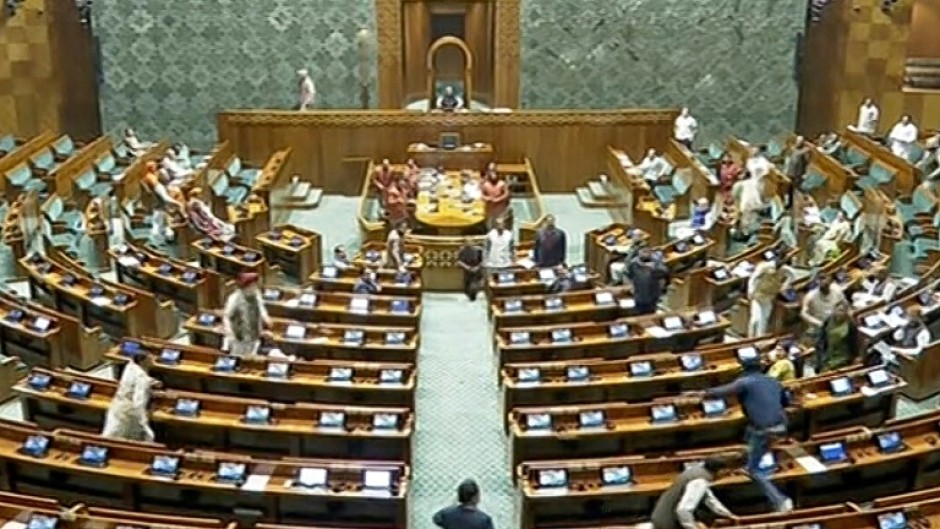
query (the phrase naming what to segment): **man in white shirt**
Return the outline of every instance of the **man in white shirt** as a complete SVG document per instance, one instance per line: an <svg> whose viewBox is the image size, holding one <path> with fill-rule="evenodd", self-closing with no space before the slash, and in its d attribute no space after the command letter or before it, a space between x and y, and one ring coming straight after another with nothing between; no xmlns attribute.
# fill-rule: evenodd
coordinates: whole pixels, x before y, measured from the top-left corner
<svg viewBox="0 0 940 529"><path fill-rule="evenodd" d="M668 173L669 167L665 159L654 149L649 149L646 156L637 167L639 174L645 179L652 182L657 181Z"/></svg>
<svg viewBox="0 0 940 529"><path fill-rule="evenodd" d="M858 133L870 136L875 135L880 115L879 108L874 104L871 98L866 98L859 108L857 123L854 126L849 124L848 129Z"/></svg>
<svg viewBox="0 0 940 529"><path fill-rule="evenodd" d="M907 323L896 330L892 336L895 342L892 348L895 351L905 352L909 354L919 354L931 341L931 335L929 330L923 322L922 309L919 307L909 307L906 314Z"/></svg>
<svg viewBox="0 0 940 529"><path fill-rule="evenodd" d="M752 178L759 179L763 178L768 175L773 167L773 164L765 157L765 148L763 147L751 147L749 150L749 156L746 165L746 169Z"/></svg>
<svg viewBox="0 0 940 529"><path fill-rule="evenodd" d="M315 103L316 90L314 83L307 69L302 69L297 71L297 74L299 78L299 98L298 109L302 111L306 110Z"/></svg>
<svg viewBox="0 0 940 529"><path fill-rule="evenodd" d="M184 168L177 160L178 156L177 152L172 148L169 148L161 162L161 166L167 173L171 181L177 181L186 179L193 174L194 170Z"/></svg>
<svg viewBox="0 0 940 529"><path fill-rule="evenodd" d="M674 136L677 141L692 150L694 141L698 128L697 120L691 115L688 107L683 107L679 115L676 119L674 125Z"/></svg>
<svg viewBox="0 0 940 529"><path fill-rule="evenodd" d="M918 139L919 132L917 127L911 120L910 115L903 115L900 121L891 129L888 139L892 152L897 156L905 160L910 161L914 146Z"/></svg>
<svg viewBox="0 0 940 529"><path fill-rule="evenodd" d="M852 294L852 299L853 307L858 308L862 308L873 305L880 302L887 302L892 300L897 291L897 284L890 278L888 269L884 266L875 270L862 284L862 289Z"/></svg>

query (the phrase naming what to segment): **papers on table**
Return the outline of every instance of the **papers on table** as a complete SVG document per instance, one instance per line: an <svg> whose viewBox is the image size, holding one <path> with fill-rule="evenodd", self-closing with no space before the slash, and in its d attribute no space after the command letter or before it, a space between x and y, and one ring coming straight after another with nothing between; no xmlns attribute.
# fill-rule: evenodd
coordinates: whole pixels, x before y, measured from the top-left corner
<svg viewBox="0 0 940 529"><path fill-rule="evenodd" d="M104 296L97 296L90 299L91 303L97 306L106 306L110 304L111 300Z"/></svg>
<svg viewBox="0 0 940 529"><path fill-rule="evenodd" d="M620 308L625 309L633 309L636 305L634 298L624 298L617 301Z"/></svg>
<svg viewBox="0 0 940 529"><path fill-rule="evenodd" d="M118 258L118 263L122 266L131 268L134 267L138 267L141 265L140 261L136 258L132 256L125 255Z"/></svg>
<svg viewBox="0 0 940 529"><path fill-rule="evenodd" d="M815 457L811 456L802 456L796 458L796 462L806 470L809 474L822 473L827 472L827 467Z"/></svg>
<svg viewBox="0 0 940 529"><path fill-rule="evenodd" d="M656 338L664 338L672 336L673 332L665 329L659 326L652 326L646 328L647 333Z"/></svg>
<svg viewBox="0 0 940 529"><path fill-rule="evenodd" d="M741 278L745 278L750 276L753 271L755 267L752 263L746 261L742 261L732 270L732 274L737 277Z"/></svg>
<svg viewBox="0 0 940 529"><path fill-rule="evenodd" d="M516 260L516 264L522 267L527 269L531 269L535 267L535 263L532 259L526 258L524 258L517 261Z"/></svg>
<svg viewBox="0 0 940 529"><path fill-rule="evenodd" d="M248 476L241 488L242 490L254 492L263 492L270 480L275 466L268 464L261 464L256 466L252 474Z"/></svg>

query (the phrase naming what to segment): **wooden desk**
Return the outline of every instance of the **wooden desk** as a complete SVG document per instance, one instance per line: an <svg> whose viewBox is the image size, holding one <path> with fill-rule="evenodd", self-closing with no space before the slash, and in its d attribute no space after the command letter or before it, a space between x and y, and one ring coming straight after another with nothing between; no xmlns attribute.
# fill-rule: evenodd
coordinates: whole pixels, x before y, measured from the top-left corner
<svg viewBox="0 0 940 529"><path fill-rule="evenodd" d="M224 243L207 238L192 243L192 247L198 251L200 266L213 269L223 275L230 276L235 276L242 272L251 272L258 273L263 279L265 275L267 262L262 254L254 249L232 243Z"/></svg>
<svg viewBox="0 0 940 529"><path fill-rule="evenodd" d="M391 407L371 408L317 404L273 403L263 400L170 390L153 392L150 403L151 424L161 442L174 447L218 449L240 453L302 457L348 458L410 461L414 415L408 409ZM94 377L37 368L13 389L23 400L25 418L45 429L65 427L95 433L102 431L108 408L117 390L117 383ZM253 423L245 418L250 407L266 409L270 415L270 422ZM176 412L179 400L195 401L200 404L197 417ZM88 384L90 391L88 398L76 398L69 395L70 387L76 383ZM38 376L48 376L51 380L48 389L39 390L30 386L29 381ZM326 415L343 413L340 426L318 426ZM378 427L379 421L387 421L388 426Z"/></svg>
<svg viewBox="0 0 940 529"><path fill-rule="evenodd" d="M318 291L352 292L356 282L362 275L362 267L339 269L332 265L328 265L308 277L310 284ZM419 297L423 289L423 283L420 274L409 274L409 283L398 283L395 270L379 270L377 272L377 279L384 295Z"/></svg>
<svg viewBox="0 0 940 529"><path fill-rule="evenodd" d="M17 357L28 365L55 368L69 366L84 370L90 369L100 363L104 352L100 327L86 328L78 319L19 298L8 292L0 292L0 353L9 357Z"/></svg>
<svg viewBox="0 0 940 529"><path fill-rule="evenodd" d="M465 144L452 149L445 149L438 146L421 143L411 143L407 149L407 156L415 161L419 167L441 167L446 170L457 170L470 169L479 171L488 163L495 160L493 144L483 143Z"/></svg>
<svg viewBox="0 0 940 529"><path fill-rule="evenodd" d="M932 468L940 458L940 446L937 442L939 416L934 414L905 421L894 421L877 430L859 428L830 434L792 446L780 445L772 449L777 466L770 478L801 508L847 501L862 502L881 496L911 491L940 484L940 477ZM518 468L521 499L521 528L578 523L584 520L618 522L649 515L657 499L689 462L699 461L710 455L733 455L745 450L742 445L646 458L633 456L599 459L526 463ZM760 490L741 469L720 475L711 488L734 513L767 512L766 499ZM834 442L845 442L848 461L825 464L826 473L810 473L797 461L797 457L817 457L820 445ZM603 468L628 467L633 477L632 484L625 486L603 486L601 480ZM538 487L539 472L561 470L567 477L568 487L548 489ZM898 432L906 449L884 455L878 450L877 435Z"/></svg>
<svg viewBox="0 0 940 529"><path fill-rule="evenodd" d="M646 403L597 403L552 407L524 407L511 410L508 417L513 468L524 462L536 460L593 457L605 457L639 453L656 453L733 444L744 437L747 420L739 404L733 398L725 402L726 412L711 417L703 411L702 400L671 397ZM845 373L801 379L785 384L798 399L799 405L788 408L790 437L802 440L822 431L859 425L876 427L892 417L895 412L898 388L904 384L903 380L889 375L892 386L869 398L858 391L868 384L867 374L883 368L868 368ZM848 377L853 387L853 394L839 397L831 392L830 381ZM650 418L660 406L672 406L678 420L658 423ZM578 424L585 414L601 414L599 426L582 427ZM530 422L547 418L549 422L546 428L533 428Z"/></svg>
<svg viewBox="0 0 940 529"><path fill-rule="evenodd" d="M129 336L151 335L161 337L167 337L176 335L177 322L171 303L157 301L151 293L125 285L119 285L103 280L97 281L79 270L66 267L38 254L19 260L22 267L27 271L31 298L41 300L57 310L77 316L84 325L91 327L100 326L104 332L116 336Z"/></svg>
<svg viewBox="0 0 940 529"><path fill-rule="evenodd" d="M217 272L209 268L194 268L187 263L170 258L156 252L148 247L126 243L122 246L108 249L119 282L148 290L159 296L172 300L181 311L187 313L194 313L201 307L220 307L224 302L223 280Z"/></svg>
<svg viewBox="0 0 940 529"><path fill-rule="evenodd" d="M487 290L491 299L523 296L544 295L548 293L548 289L557 277L553 269L529 269L518 267L489 271L486 284ZM573 267L576 275L584 275L586 280L582 282L584 287L580 290L590 290L598 286L599 275L595 272L585 272L582 267Z"/></svg>
<svg viewBox="0 0 940 529"><path fill-rule="evenodd" d="M782 240L759 237L757 244L747 248L716 265L700 269L700 273L691 273L689 277L693 280L693 287L689 301L689 305L720 305L723 309L733 307L739 298L747 297L747 282L756 265L766 261L768 257L780 258L785 262L794 257L801 250L797 248L788 248Z"/></svg>
<svg viewBox="0 0 940 529"><path fill-rule="evenodd" d="M494 333L494 340L499 358L499 366L511 363L565 360L589 357L613 359L624 358L643 353L673 350L690 350L702 343L720 341L731 322L718 314L714 323L700 326L689 321L696 313L681 312L622 319L603 324L591 323L575 323L564 325L499 329ZM683 323L683 329L664 334L662 327L665 318L678 317ZM553 335L570 331L571 341L559 343L553 339ZM612 337L612 331L617 331L618 337ZM627 334L618 336L625 329Z"/></svg>
<svg viewBox="0 0 940 529"><path fill-rule="evenodd" d="M250 194L243 203L227 206L227 217L230 223L234 226L239 240L244 241L253 241L257 236L270 230L270 208L265 199L255 194Z"/></svg>
<svg viewBox="0 0 940 529"><path fill-rule="evenodd" d="M496 328L554 324L568 322L582 322L587 321L602 322L632 315L632 287L600 287L595 289L580 290L551 294L523 296L518 297L514 296L493 298L489 304L489 314Z"/></svg>
<svg viewBox="0 0 940 529"><path fill-rule="evenodd" d="M261 512L261 520L280 523L349 523L376 524L382 527L403 527L407 522L407 498L410 484L409 467L401 462L334 461L313 459L264 460L224 453L172 451L159 445L116 441L69 431L46 433L29 424L5 422L0 433L0 484L5 490L22 491L53 497L67 496L70 500L109 508L181 515L203 515L207 512L232 513L236 508ZM220 463L246 464L246 476L256 475L270 476L255 488L248 488L215 479ZM301 468L327 468L329 488L315 491L295 488L293 482ZM392 490L373 493L363 489L364 470L387 470L392 472ZM179 457L179 476L176 480L153 475L148 471L155 456ZM35 458L19 451L28 436L44 435L50 439L49 454L44 458ZM89 445L103 447L108 451L108 464L102 468L86 466L79 462L84 447ZM68 493L63 488L63 483L69 483Z"/></svg>
<svg viewBox="0 0 940 529"><path fill-rule="evenodd" d="M501 384L503 396L503 414L505 418L513 408L525 406L555 406L596 402L641 402L686 391L706 389L730 382L742 372L738 351L753 347L760 355L763 362L767 363L767 354L776 348L793 347L792 337L750 339L729 343L710 344L687 352L666 352L632 356L628 359L610 360L587 358L556 362L512 363L504 365L501 370ZM702 368L694 371L683 369L683 356L700 356ZM571 379L568 375L584 371L585 379ZM802 348L800 354L805 355L807 350ZM634 375L635 368L639 374Z"/></svg>
<svg viewBox="0 0 940 529"><path fill-rule="evenodd" d="M328 359L357 360L415 364L419 342L418 331L415 327L376 327L330 324L316 324L274 318L270 342L286 354L291 354L310 360ZM204 311L184 321L183 327L191 333L194 344L220 349L223 339L221 311ZM304 337L294 338L288 336L288 329L302 333ZM395 335L403 340L401 344L388 343ZM359 338L361 332L361 343L353 340Z"/></svg>
<svg viewBox="0 0 940 529"><path fill-rule="evenodd" d="M466 201L462 201L463 189L461 171L449 171L440 177L440 181L435 185L423 181L419 182L419 191L416 199L415 220L423 226L423 230L430 230L431 234L448 236L479 235L486 232L484 204L482 198ZM482 180L479 171L472 171L470 179L480 187Z"/></svg>
<svg viewBox="0 0 940 529"><path fill-rule="evenodd" d="M356 324L382 325L418 328L421 313L421 305L420 298L405 296L368 295L343 292L317 292L313 290L283 287L265 287L261 293L266 307L270 315L292 320Z"/></svg>
<svg viewBox="0 0 940 529"><path fill-rule="evenodd" d="M213 349L148 338L133 340L126 340L109 351L104 356L114 363L115 379L119 379L127 358L124 348L124 342L132 341L155 358L150 374L162 382L166 388L184 391L258 398L279 402L305 402L369 406L384 405L414 409L417 367L411 363L380 363L376 362L288 359L261 357L242 357L233 372L217 371L215 366L226 353ZM290 366L286 377L273 377L268 375L269 363L285 363ZM175 362L160 358L166 351L178 352L179 359ZM337 374L350 370L350 382L338 379Z"/></svg>
<svg viewBox="0 0 940 529"><path fill-rule="evenodd" d="M37 233L41 225L40 220L37 193L22 193L10 204L0 226L0 234L2 234L2 242L9 247L16 262L13 279L25 279L25 273L18 264L18 260L26 257L26 241Z"/></svg>
<svg viewBox="0 0 940 529"><path fill-rule="evenodd" d="M609 270L611 262L629 252L635 241L641 241L646 245L650 235L633 228L626 224L618 222L586 232L584 236L584 259L588 269L596 271L602 277L604 282L610 282Z"/></svg>
<svg viewBox="0 0 940 529"><path fill-rule="evenodd" d="M255 240L259 246L266 261L273 266L278 266L284 274L301 284L312 274L320 270L322 255L322 239L319 233L289 224L280 224L267 232L256 235Z"/></svg>
<svg viewBox="0 0 940 529"><path fill-rule="evenodd" d="M365 241L357 252L351 257L350 261L354 266L362 268L371 268L378 269L389 268L386 258L387 245L385 242L371 241ZM412 244L405 241L402 247L402 258L406 264L407 269L413 273L420 274L424 266L423 249L420 245Z"/></svg>

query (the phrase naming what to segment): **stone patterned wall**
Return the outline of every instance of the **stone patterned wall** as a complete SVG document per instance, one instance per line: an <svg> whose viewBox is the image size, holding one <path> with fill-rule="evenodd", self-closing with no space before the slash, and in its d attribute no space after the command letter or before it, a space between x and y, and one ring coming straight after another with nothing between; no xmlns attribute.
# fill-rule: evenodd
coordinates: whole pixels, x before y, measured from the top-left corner
<svg viewBox="0 0 940 529"><path fill-rule="evenodd" d="M761 139L783 131L794 130L797 111L797 86L793 76L797 32L804 27L805 0L524 0L522 15L522 77L521 98L523 106L533 108L690 106L702 129L702 140L718 140L732 133L744 138Z"/></svg>
<svg viewBox="0 0 940 529"><path fill-rule="evenodd" d="M318 106L333 108L358 108L360 104L356 33L364 27L375 33L374 0L99 0L94 3L95 28L100 40L103 75L101 98L104 129L112 132L130 124L142 137L181 140L204 147L216 141L216 112L223 108L288 108L295 104L297 89L296 70L302 67L310 69L317 85ZM372 81L371 103L376 106L374 58L368 72Z"/></svg>

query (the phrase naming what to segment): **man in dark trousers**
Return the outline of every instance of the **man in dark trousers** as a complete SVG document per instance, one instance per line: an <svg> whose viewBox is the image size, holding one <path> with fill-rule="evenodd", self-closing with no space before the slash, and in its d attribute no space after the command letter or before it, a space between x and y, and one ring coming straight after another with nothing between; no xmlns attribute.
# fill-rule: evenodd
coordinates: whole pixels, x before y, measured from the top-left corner
<svg viewBox="0 0 940 529"><path fill-rule="evenodd" d="M669 281L669 274L667 269L659 260L655 258L650 248L642 248L634 262L628 263L627 276L633 283L633 295L635 303L635 312L639 315L652 314L656 312L659 301L665 288Z"/></svg>
<svg viewBox="0 0 940 529"><path fill-rule="evenodd" d="M474 244L471 238L466 238L463 245L458 252L457 263L463 272L463 290L469 300L474 301L480 291L483 287L484 276L483 265L483 252L482 248Z"/></svg>
<svg viewBox="0 0 940 529"><path fill-rule="evenodd" d="M535 236L533 255L533 260L537 268L552 268L563 264L566 260L567 248L566 233L555 225L555 219L553 215L547 215L542 226L537 232Z"/></svg>
<svg viewBox="0 0 940 529"><path fill-rule="evenodd" d="M711 483L716 479L718 472L726 466L723 460L716 458L710 458L699 464L690 465L678 476L656 502L650 521L654 529L698 529L694 515L696 511L702 504L716 515L727 518L735 517L716 497L711 490Z"/></svg>
<svg viewBox="0 0 940 529"><path fill-rule="evenodd" d="M479 488L475 481L469 479L462 482L457 488L458 504L444 508L434 514L432 520L435 525L444 529L493 529L493 523L490 516L478 509L480 494Z"/></svg>
<svg viewBox="0 0 940 529"><path fill-rule="evenodd" d="M731 383L693 394L705 398L726 398L733 395L740 404L749 423L746 430L747 452L747 470L753 480L763 491L772 507L779 512L788 512L793 510L793 502L772 483L766 470L762 469L760 463L762 459L771 449L771 439L786 436L788 419L785 408L789 405L789 397L779 381L764 374L759 359L753 359L743 363L743 374Z"/></svg>

